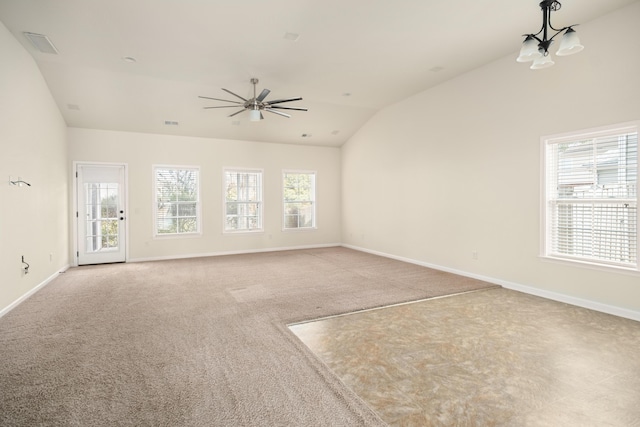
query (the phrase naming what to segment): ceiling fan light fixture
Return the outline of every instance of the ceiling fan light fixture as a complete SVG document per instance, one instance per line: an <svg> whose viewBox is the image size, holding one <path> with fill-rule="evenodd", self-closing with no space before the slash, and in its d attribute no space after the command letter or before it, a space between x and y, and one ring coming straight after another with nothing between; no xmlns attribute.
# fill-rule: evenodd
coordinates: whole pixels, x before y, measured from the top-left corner
<svg viewBox="0 0 640 427"><path fill-rule="evenodd" d="M259 109L253 109L249 110L249 120L253 122L259 122L261 119L261 114Z"/></svg>

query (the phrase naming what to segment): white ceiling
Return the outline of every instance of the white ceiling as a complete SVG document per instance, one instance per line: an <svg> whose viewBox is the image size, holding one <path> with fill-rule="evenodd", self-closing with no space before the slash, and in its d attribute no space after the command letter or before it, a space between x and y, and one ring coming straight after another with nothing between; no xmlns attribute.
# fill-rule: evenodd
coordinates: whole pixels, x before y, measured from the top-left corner
<svg viewBox="0 0 640 427"><path fill-rule="evenodd" d="M542 24L538 0L111 0L0 0L0 20L34 57L68 125L76 127L313 145L339 146L381 108L502 57L517 54L524 33L536 32ZM290 119L267 113L260 123L249 122L247 111L229 119L235 108L206 110L202 107L226 104L200 99L199 95L233 100L221 87L248 98L252 97L251 77L259 78L258 91L266 87L272 91L267 100L301 96L303 100L285 105L309 108L308 112L292 111ZM638 0L562 0L562 9L551 16L555 27L584 23ZM24 31L48 35L59 51L58 55L39 53L23 35ZM296 42L285 37L286 33L299 34ZM123 57L135 57L136 63L125 62ZM179 126L167 126L164 121L177 121Z"/></svg>

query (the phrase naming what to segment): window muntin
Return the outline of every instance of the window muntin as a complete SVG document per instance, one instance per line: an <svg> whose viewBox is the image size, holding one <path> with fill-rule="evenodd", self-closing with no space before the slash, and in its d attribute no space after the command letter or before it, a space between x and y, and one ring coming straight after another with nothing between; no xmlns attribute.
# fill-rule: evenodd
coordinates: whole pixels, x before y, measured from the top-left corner
<svg viewBox="0 0 640 427"><path fill-rule="evenodd" d="M548 138L544 140L545 155L545 256L591 263L638 269L637 249L638 243L638 173L638 131L636 125L617 128L558 138Z"/></svg>
<svg viewBox="0 0 640 427"><path fill-rule="evenodd" d="M310 229L316 227L316 209L315 194L316 176L315 172L287 171L283 171L283 230Z"/></svg>
<svg viewBox="0 0 640 427"><path fill-rule="evenodd" d="M84 184L87 217L85 224L85 233L86 239L85 248L86 252L100 252L117 250L119 247L119 237L120 233L118 208L119 204L119 183L115 182L107 183L88 182Z"/></svg>
<svg viewBox="0 0 640 427"><path fill-rule="evenodd" d="M262 178L263 174L261 170L224 169L224 213L225 217L224 228L224 232L251 232L262 231L263 227L263 197Z"/></svg>
<svg viewBox="0 0 640 427"><path fill-rule="evenodd" d="M155 195L155 213L154 230L156 236L162 236L195 234L200 232L199 170L197 167L155 166L154 171Z"/></svg>

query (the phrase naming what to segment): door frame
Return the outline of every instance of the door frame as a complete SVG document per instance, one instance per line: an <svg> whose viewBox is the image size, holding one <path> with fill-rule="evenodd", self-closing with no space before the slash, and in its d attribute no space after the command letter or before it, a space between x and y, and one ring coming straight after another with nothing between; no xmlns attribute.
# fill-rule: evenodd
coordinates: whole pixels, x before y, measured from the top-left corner
<svg viewBox="0 0 640 427"><path fill-rule="evenodd" d="M124 168L124 186L122 190L124 191L123 198L125 205L124 209L126 214L125 228L124 232L125 240L125 263L129 262L129 216L128 163L110 162L73 161L71 173L71 179L73 183L72 188L73 188L71 202L70 219L72 236L71 237L72 243L71 266L78 267L78 253L79 249L78 238L78 228L79 224L78 211L78 178L77 174L78 166L82 165L87 166L120 166Z"/></svg>

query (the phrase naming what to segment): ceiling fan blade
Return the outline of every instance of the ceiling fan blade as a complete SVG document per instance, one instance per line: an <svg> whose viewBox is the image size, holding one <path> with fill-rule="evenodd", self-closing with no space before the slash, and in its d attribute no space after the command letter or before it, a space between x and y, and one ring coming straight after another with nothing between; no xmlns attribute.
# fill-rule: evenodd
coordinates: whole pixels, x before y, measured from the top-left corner
<svg viewBox="0 0 640 427"><path fill-rule="evenodd" d="M277 109L293 110L302 111L308 111L308 109L306 108L287 107L272 105L268 108Z"/></svg>
<svg viewBox="0 0 640 427"><path fill-rule="evenodd" d="M268 89L263 89L263 90L260 94L256 99L258 100L256 101L262 101L267 97L270 92L270 90Z"/></svg>
<svg viewBox="0 0 640 427"><path fill-rule="evenodd" d="M200 98L213 100L227 102L238 104L242 104L244 103L236 101L221 99L216 98L201 96L197 96Z"/></svg>
<svg viewBox="0 0 640 427"><path fill-rule="evenodd" d="M209 109L226 108L238 108L238 106L236 105L229 105L227 106L215 106L203 107L203 109Z"/></svg>
<svg viewBox="0 0 640 427"><path fill-rule="evenodd" d="M272 105L287 102L298 101L303 99L300 97L297 98L293 98L277 100L267 102L264 104Z"/></svg>
<svg viewBox="0 0 640 427"><path fill-rule="evenodd" d="M237 98L241 99L246 102L247 102L247 99L244 98L226 89L222 88L222 90L232 95L237 97Z"/></svg>
<svg viewBox="0 0 640 427"><path fill-rule="evenodd" d="M277 111L275 111L269 108L265 108L264 111L268 111L268 112L272 113L289 118L292 117L288 114L287 114Z"/></svg>
<svg viewBox="0 0 640 427"><path fill-rule="evenodd" d="M245 111L245 109L241 109L243 110L240 110L228 116L228 117L232 117Z"/></svg>

